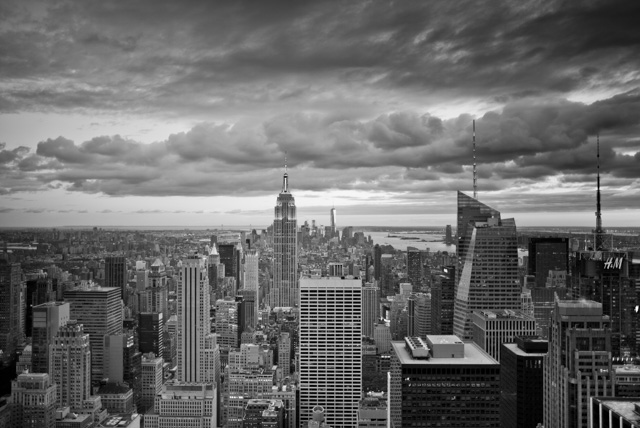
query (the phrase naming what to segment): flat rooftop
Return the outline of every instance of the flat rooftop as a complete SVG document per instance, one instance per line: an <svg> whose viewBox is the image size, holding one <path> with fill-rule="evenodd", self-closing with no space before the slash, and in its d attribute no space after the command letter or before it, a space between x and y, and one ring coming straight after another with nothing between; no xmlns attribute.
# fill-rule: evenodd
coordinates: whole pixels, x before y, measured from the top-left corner
<svg viewBox="0 0 640 428"><path fill-rule="evenodd" d="M470 342L463 342L464 348L464 357L454 358L431 357L430 359L416 359L412 358L411 353L406 348L405 341L393 341L391 343L393 350L398 357L402 365L450 365L454 366L461 365L478 365L499 366L498 362L474 343ZM459 342L461 340L456 336L450 336ZM446 338L447 336L442 336Z"/></svg>
<svg viewBox="0 0 640 428"><path fill-rule="evenodd" d="M527 352L519 348L516 343L504 343L503 345L515 354L519 356L530 357L541 357L545 356L548 352Z"/></svg>
<svg viewBox="0 0 640 428"><path fill-rule="evenodd" d="M634 424L640 423L640 415L636 411L636 406L640 406L640 398L627 398L605 397L601 398L597 399L604 407L608 408L628 421Z"/></svg>

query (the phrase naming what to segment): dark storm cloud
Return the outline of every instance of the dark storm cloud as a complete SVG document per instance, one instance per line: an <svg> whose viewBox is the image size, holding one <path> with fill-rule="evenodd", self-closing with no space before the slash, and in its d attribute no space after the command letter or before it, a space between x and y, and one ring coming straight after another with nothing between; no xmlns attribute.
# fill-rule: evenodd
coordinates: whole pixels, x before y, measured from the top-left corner
<svg viewBox="0 0 640 428"><path fill-rule="evenodd" d="M238 195L250 196L272 194L280 188L285 152L287 157L292 189L322 192L333 189L393 194L408 200L424 198L431 194L469 188L471 181L471 116L465 115L446 121L432 115L405 111L385 114L367 121L320 114L298 114L275 116L258 126L243 122L228 124L201 123L187 132L171 135L166 139L149 145L119 136L100 136L78 144L61 136L40 142L34 155L23 148L0 151L0 159L8 159L0 169L6 193L61 185L70 191L118 196L132 195L149 196L183 195L187 196ZM604 189L612 192L617 188L639 189L640 185L640 152L629 152L630 129L640 130L640 100L634 91L589 105L558 99L532 99L513 101L499 111L488 113L476 120L478 174L483 192L497 192L509 189L530 188L555 178L560 185L579 191L592 191L596 167L596 131L601 134L600 157Z"/></svg>
<svg viewBox="0 0 640 428"><path fill-rule="evenodd" d="M13 111L57 109L110 110L164 114L201 114L224 111L244 113L270 107L280 110L357 108L366 117L372 110L372 103L390 103L388 90L393 90L397 97L416 100L431 96L435 100L482 97L500 104L526 97L598 89L617 93L640 84L640 37L634 17L640 16L638 2L602 0L589 2L370 2L210 2L206 1L174 2L143 1L129 2L9 2L3 9L4 22L0 27L0 76L12 83L3 89L0 110ZM393 140L394 134L380 135L382 144ZM410 136L394 143L412 144Z"/></svg>

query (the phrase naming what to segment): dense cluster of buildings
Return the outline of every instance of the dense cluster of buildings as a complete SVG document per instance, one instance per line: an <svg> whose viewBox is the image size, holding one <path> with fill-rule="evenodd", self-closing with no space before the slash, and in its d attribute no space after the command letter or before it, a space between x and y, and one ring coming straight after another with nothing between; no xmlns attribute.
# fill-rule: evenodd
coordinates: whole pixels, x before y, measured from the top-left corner
<svg viewBox="0 0 640 428"><path fill-rule="evenodd" d="M607 247L600 221L591 243L563 233L518 234L514 219L503 219L499 211L459 191L456 230L447 227L444 239L457 244L457 254L409 248L405 251L374 243L365 234L350 227L338 231L335 207L330 210L330 226L299 225L286 171L271 226L259 232L191 231L146 233L123 231L14 231L3 234L5 251L0 259L0 427L299 427L577 427L637 426L640 418L640 365L636 365L640 342L637 318L640 260L633 248ZM10 244L27 235L33 242L27 245ZM525 257L518 248L529 249Z"/></svg>

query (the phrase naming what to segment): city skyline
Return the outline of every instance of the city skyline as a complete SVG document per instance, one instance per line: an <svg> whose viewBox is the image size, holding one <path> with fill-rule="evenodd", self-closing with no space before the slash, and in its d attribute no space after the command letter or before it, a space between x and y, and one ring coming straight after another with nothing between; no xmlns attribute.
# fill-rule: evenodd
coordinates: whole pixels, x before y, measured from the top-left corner
<svg viewBox="0 0 640 428"><path fill-rule="evenodd" d="M331 206L339 212L338 227L394 225L425 226L455 224L456 189L472 195L472 119L476 121L479 200L516 219L519 226L594 226L596 201L596 133L600 135L603 228L635 226L640 213L640 59L634 19L640 6L628 1L522 3L505 5L489 3L364 3L286 2L217 4L163 2L110 3L10 1L1 6L0 109L0 224L5 227L211 225L270 225L273 195L278 190L286 156L300 221L315 219L328 226Z"/></svg>

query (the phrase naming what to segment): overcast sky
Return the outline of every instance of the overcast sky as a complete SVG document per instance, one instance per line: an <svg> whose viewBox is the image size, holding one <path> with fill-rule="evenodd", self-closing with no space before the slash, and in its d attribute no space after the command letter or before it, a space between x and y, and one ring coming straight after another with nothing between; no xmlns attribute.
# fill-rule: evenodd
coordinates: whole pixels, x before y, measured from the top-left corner
<svg viewBox="0 0 640 428"><path fill-rule="evenodd" d="M265 227L272 221L274 203L281 186L286 151L291 190L299 208L299 219L328 224L330 207L336 205L339 225L455 225L456 189L472 194L472 120L476 119L479 199L515 219L518 225L595 225L596 136L599 132L604 227L640 226L640 2L636 1L278 1L4 1L0 2L0 226L121 225L250 225Z"/></svg>

